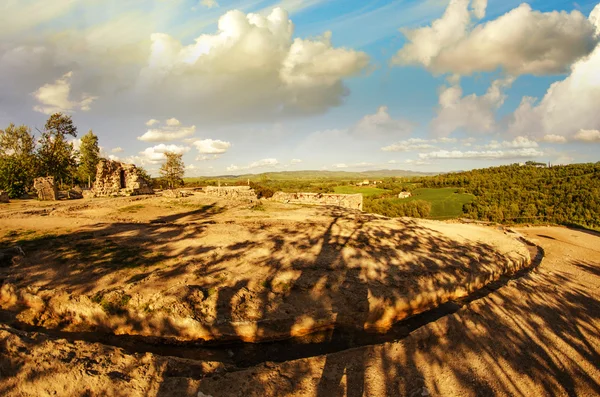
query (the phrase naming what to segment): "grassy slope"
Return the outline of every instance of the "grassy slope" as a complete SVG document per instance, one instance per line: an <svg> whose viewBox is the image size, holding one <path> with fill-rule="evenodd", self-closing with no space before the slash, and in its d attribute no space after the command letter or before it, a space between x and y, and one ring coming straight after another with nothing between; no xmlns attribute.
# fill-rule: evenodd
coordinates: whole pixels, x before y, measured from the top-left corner
<svg viewBox="0 0 600 397"><path fill-rule="evenodd" d="M403 202L415 200L422 200L430 202L432 206L430 217L433 218L451 218L460 217L463 213L462 208L464 204L472 202L474 200L474 196L470 194L461 194L455 193L457 189L455 188L441 188L437 189L431 188L421 188L415 190L412 192L413 196L407 199L395 199L399 202Z"/></svg>
<svg viewBox="0 0 600 397"><path fill-rule="evenodd" d="M271 180L294 180L301 179L305 180L346 179L367 179L393 177L403 177L418 176L437 175L437 173L426 173L402 170L383 170L358 172L336 171L328 171L308 170L306 171L292 171L272 172L260 174L229 175L217 176L192 177L184 178L184 181L191 182L209 179L213 180L220 179L225 179L244 180L249 179L255 181L260 180L264 174Z"/></svg>

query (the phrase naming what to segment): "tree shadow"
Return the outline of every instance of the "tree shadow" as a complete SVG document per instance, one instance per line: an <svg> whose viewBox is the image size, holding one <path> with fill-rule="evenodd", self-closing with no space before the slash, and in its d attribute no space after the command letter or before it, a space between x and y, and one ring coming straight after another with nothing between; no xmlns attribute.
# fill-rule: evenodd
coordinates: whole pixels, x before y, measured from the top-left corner
<svg viewBox="0 0 600 397"><path fill-rule="evenodd" d="M65 237L52 236L22 244L33 253L11 270L10 280L23 287L32 282L45 288L68 288L73 292L90 295L98 289L98 280L142 284L149 279L177 302L172 306L186 314L193 327L182 326L175 313L152 317L126 310L117 316L132 336L96 340L135 352L153 351L162 355L175 355L198 361L212 360L237 369L207 377L198 369L163 372L158 395L175 395L170 378L201 379L200 390L211 396L261 396L299 394L321 396L358 395L420 395L425 387L433 394L442 394L448 385L438 382L434 367L450 377L456 389L472 395L531 394L507 374L525 369L521 381L536 383L548 394L572 394L579 385L594 393L600 393L598 379L588 373L584 363L600 362L596 345L600 315L598 299L589 296L583 286L563 274L526 276L519 282L518 297L514 297L511 282L491 297L469 302L454 314L444 314L412 327L403 322L395 332L393 324L468 295L502 275L518 270L527 258L515 252L502 255L490 244L473 240L458 241L408 218L394 220L350 211L329 208L315 209L315 220L280 222L250 220L236 223L240 236L209 244L203 239L212 224L221 222L219 207L210 206L143 223L99 224ZM93 329L88 335L65 332L57 336L88 341L112 331ZM370 335L391 330L402 336L385 342ZM597 278L595 263L575 264ZM556 341L574 353L570 355L553 350ZM465 365L473 355L478 357L478 367ZM169 293L173 280L182 280L175 291ZM556 291L556 282L570 288ZM119 255L122 250L131 251L131 256ZM333 351L326 357L309 358Z"/></svg>

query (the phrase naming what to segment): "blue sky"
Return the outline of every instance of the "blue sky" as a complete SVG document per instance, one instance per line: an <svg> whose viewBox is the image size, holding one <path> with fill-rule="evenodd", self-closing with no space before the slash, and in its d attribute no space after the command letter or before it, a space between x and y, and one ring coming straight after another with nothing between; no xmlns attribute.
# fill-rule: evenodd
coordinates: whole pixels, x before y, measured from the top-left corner
<svg viewBox="0 0 600 397"><path fill-rule="evenodd" d="M597 105L600 101L600 8L597 1L532 1L525 3L509 0L399 0L395 1L321 0L244 1L194 0L111 1L81 0L9 0L0 6L0 74L0 127L12 122L41 129L49 113L60 111L71 114L82 134L91 129L98 135L105 156L141 165L155 174L167 150L183 152L188 176L251 173L282 170L321 169L335 170L406 169L421 171L442 171L467 169L532 160L556 163L599 161L600 121Z"/></svg>

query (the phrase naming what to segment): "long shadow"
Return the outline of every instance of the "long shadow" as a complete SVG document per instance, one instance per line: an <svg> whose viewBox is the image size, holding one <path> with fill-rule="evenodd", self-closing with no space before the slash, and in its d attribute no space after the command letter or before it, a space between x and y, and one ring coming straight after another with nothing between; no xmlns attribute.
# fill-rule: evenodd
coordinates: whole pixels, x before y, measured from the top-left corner
<svg viewBox="0 0 600 397"><path fill-rule="evenodd" d="M323 369L315 370L295 362L289 363L290 372L265 378L250 378L242 392L235 380L251 373L241 372L217 374L208 379L194 369L186 377L202 379L201 390L212 396L304 394L321 396L338 395L412 395L433 384L432 392L444 390L423 367L423 360L436 363L469 394L527 394L515 383L500 380L492 386L479 369L464 367L451 353L465 351L481 354L482 367L499 379L506 379L505 371L527 365L526 379L538 379L547 394L571 394L581 382L591 391L600 393L599 382L574 360L566 363L577 372L577 380L555 362L570 359L545 348L554 342L551 336L537 334L532 340L532 331L544 326L587 362L598 362L598 348L581 340L598 333L599 302L566 276L558 281L573 287L549 300L558 276L516 274L512 277L523 277L519 287L525 299L514 299L503 294L501 287L510 283L510 277L491 286L476 298L457 303L447 302L448 296L458 285L468 285L478 277L497 278L499 268L512 266L490 244L459 243L408 219L398 219L395 227L381 226L379 217L331 209L319 210L331 220L326 225L316 222L271 223L254 221L243 224L248 237L217 247L196 242L219 212L210 208L194 210L147 224L124 223L91 227L89 231L23 243L32 255L10 271L24 276L15 282L23 287L32 282L56 289L79 283L78 293L92 293L100 277L123 280L123 269L135 270L126 279L135 284L153 276L164 284L184 274L186 278L180 301L208 334L232 341L249 337L239 324L255 323L254 335L284 339L298 331L298 324L323 324L319 332L298 337L295 341L258 344L178 344L173 338L182 334L177 323L165 320L154 329L171 339L168 345L163 338L117 337L98 341L131 349L202 360L210 359L245 368L266 361L281 361L338 351L324 358ZM392 329L400 338L414 332L414 337L391 345L380 345L384 337L368 333L367 328L412 315ZM433 294L420 304L390 313L389 306L424 291L441 291L445 294ZM226 277L241 263L252 265L248 268L259 274L243 274L230 281ZM383 385L374 386L370 376L375 359L384 376ZM123 314L134 333L147 327L133 315ZM205 317L200 309L212 301L218 317ZM185 240L186 244L176 250L156 246ZM141 249L124 260L119 251L133 247ZM159 394L171 394L166 377L159 389ZM503 299L500 303L485 296L494 290ZM432 327L444 327L439 333L422 326L439 319ZM92 331L78 335L83 340L100 335ZM595 263L590 262L585 269L594 278ZM93 241L101 241L110 248L104 253ZM44 268L46 263L60 264L53 272ZM418 314L437 305L441 311ZM368 345L358 352L341 350ZM181 260L162 267L163 262L177 259ZM500 366L497 352L505 352ZM194 224L177 223L193 218ZM15 281L14 274L1 276ZM500 342L494 335L504 333ZM56 337L70 337L65 332Z"/></svg>

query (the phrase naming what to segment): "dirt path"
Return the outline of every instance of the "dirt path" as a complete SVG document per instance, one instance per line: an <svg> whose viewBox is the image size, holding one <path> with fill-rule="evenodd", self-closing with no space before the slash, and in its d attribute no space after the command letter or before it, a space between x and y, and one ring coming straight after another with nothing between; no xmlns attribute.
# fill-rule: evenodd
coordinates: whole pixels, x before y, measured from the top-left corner
<svg viewBox="0 0 600 397"><path fill-rule="evenodd" d="M543 246L546 256L539 269L464 307L454 314L445 316L418 329L403 340L281 363L265 363L242 371L220 361L200 361L153 354L129 354L121 349L95 343L55 339L43 334L19 331L4 325L0 326L0 395L19 396L31 395L142 396L166 395L189 396L422 396L518 395L531 396L556 395L591 396L600 394L600 280L600 236L562 228L527 228L518 231ZM307 339L307 349L314 345Z"/></svg>

